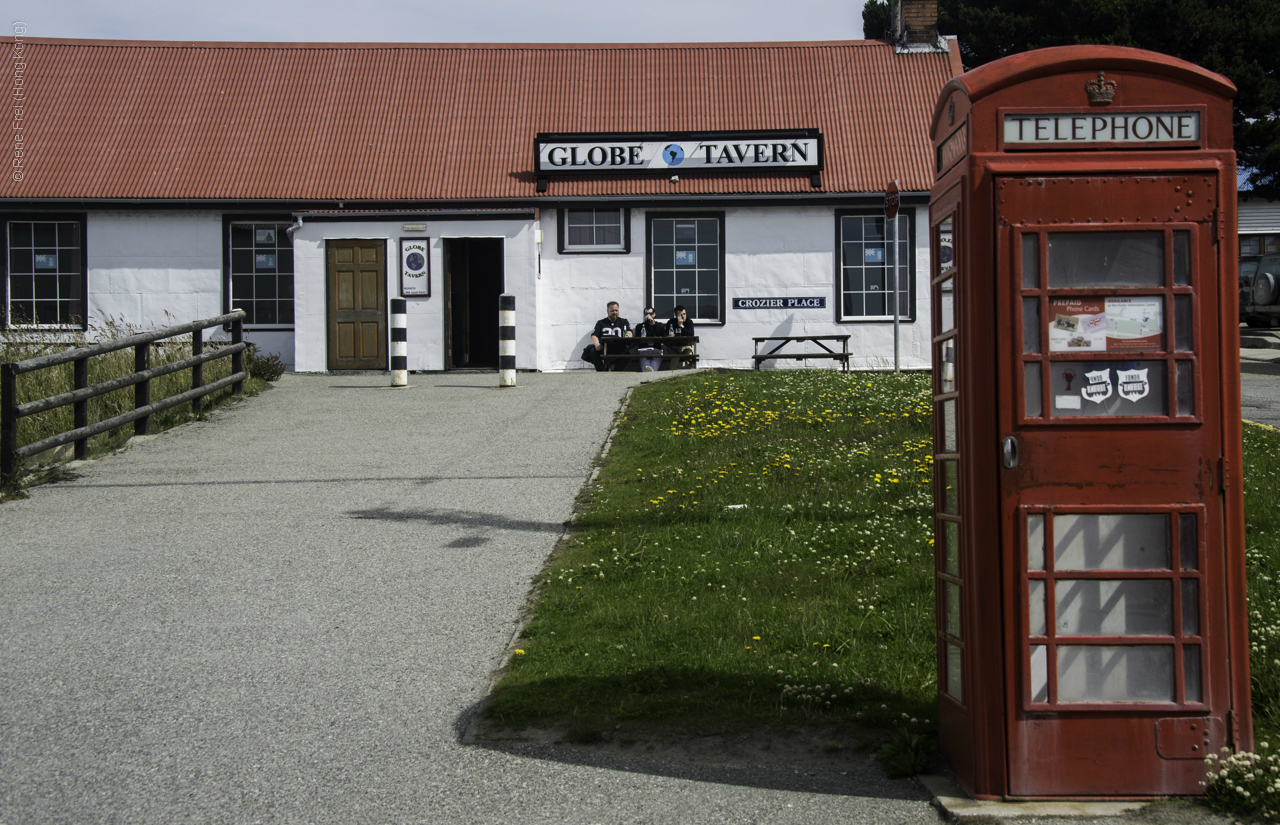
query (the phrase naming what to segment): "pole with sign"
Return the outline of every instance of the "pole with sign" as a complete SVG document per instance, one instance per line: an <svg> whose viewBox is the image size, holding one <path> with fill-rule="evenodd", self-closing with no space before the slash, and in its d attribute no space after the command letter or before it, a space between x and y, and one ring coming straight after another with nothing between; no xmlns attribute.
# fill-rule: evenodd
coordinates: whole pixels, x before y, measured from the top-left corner
<svg viewBox="0 0 1280 825"><path fill-rule="evenodd" d="M896 219L900 202L900 192L896 178L887 185L884 198L884 210L886 221L886 236L890 252L885 258L892 271L893 332L894 352L894 372L900 371L899 343L900 327L900 300L898 268L896 262ZM893 232L887 231L892 227Z"/></svg>

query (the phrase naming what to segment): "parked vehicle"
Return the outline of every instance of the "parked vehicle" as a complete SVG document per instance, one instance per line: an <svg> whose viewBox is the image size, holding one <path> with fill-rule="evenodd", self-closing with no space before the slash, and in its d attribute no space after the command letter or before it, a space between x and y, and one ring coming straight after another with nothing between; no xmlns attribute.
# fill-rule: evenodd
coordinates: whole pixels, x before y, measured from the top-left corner
<svg viewBox="0 0 1280 825"><path fill-rule="evenodd" d="M1253 275L1248 304L1242 308L1243 319L1250 327L1269 327L1274 325L1280 317L1280 254L1271 254L1260 257Z"/></svg>
<svg viewBox="0 0 1280 825"><path fill-rule="evenodd" d="M1246 308L1251 301L1252 287L1253 278L1256 272L1260 256L1240 257L1238 265L1238 283L1239 317L1240 322L1246 322Z"/></svg>

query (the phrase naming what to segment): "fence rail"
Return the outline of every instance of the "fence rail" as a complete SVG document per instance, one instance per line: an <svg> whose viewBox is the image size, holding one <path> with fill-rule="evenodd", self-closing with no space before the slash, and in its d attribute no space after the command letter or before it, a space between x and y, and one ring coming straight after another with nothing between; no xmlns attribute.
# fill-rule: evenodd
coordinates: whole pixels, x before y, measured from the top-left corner
<svg viewBox="0 0 1280 825"><path fill-rule="evenodd" d="M203 396L230 386L236 394L242 393L245 377L243 354L247 347L243 341L243 309L228 314L17 362L0 364L0 479L13 479L18 460L73 441L77 460L87 457L87 440L92 436L132 422L136 436L148 434L151 415L189 401L194 415L201 414ZM72 391L22 404L17 403L17 376L69 363L74 363L74 387ZM18 419L73 404L73 429L17 447ZM133 373L91 386L87 386L88 358L130 348L134 349L135 368ZM89 399L134 386L134 410L91 424L87 421ZM192 356L153 369L149 364L152 343L191 333ZM192 372L191 389L154 403L150 399L150 383L153 379L186 369ZM231 345L204 352L204 329L231 325ZM222 358L232 358L231 375L208 384L203 383L203 364Z"/></svg>

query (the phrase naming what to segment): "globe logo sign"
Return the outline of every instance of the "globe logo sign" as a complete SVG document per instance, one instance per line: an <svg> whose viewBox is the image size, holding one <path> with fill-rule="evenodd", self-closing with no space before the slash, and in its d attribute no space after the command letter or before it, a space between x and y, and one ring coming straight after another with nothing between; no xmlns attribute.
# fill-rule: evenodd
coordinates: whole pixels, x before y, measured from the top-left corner
<svg viewBox="0 0 1280 825"><path fill-rule="evenodd" d="M406 261L407 268L413 272L421 271L424 267L425 263L425 259L422 253L418 252L412 252L407 256Z"/></svg>
<svg viewBox="0 0 1280 825"><path fill-rule="evenodd" d="M684 160L685 156L684 151L680 145L674 143L666 145L662 150L662 159L670 166L677 166Z"/></svg>

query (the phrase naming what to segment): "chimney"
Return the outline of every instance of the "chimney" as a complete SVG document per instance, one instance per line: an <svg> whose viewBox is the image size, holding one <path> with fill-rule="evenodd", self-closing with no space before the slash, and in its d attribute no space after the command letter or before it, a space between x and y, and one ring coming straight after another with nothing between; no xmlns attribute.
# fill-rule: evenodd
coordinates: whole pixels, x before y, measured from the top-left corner
<svg viewBox="0 0 1280 825"><path fill-rule="evenodd" d="M896 45L900 48L920 47L931 48L936 46L938 38L937 24L938 20L938 7L937 0L891 0L891 28Z"/></svg>

